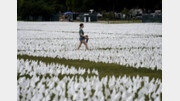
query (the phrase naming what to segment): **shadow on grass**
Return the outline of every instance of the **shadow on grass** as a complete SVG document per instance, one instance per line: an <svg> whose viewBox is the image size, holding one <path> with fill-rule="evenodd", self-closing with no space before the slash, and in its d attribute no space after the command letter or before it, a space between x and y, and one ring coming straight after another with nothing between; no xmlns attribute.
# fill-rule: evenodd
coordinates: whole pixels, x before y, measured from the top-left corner
<svg viewBox="0 0 180 101"><path fill-rule="evenodd" d="M88 69L89 68L90 70L94 69L98 70L99 74L99 78L107 76L106 75L110 76L114 75L115 77L127 75L128 76L136 76L138 75L142 77L143 76L147 76L151 78L149 79L156 78L162 79L162 70L158 70L156 69L154 70L146 68L139 68L129 67L122 65L111 63L93 62L85 60L72 60L68 59L68 60L63 58L61 59L57 58L45 57L41 57L25 55L17 55L17 59L32 60L44 62L44 63L49 64L53 63L62 64L70 66L75 66L73 67L78 68L80 67Z"/></svg>

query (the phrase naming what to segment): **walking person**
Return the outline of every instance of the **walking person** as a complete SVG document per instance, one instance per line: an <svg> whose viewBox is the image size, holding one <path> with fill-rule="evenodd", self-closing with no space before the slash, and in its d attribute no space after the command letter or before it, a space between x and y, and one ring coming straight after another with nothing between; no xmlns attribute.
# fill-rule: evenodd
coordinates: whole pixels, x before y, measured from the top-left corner
<svg viewBox="0 0 180 101"><path fill-rule="evenodd" d="M78 49L80 48L82 43L84 44L87 50L88 50L88 44L87 46L88 39L89 39L87 35L84 35L84 30L83 32L84 24L82 23L81 22L79 31L80 39L79 37L80 43ZM85 42L85 40L86 40L86 41Z"/></svg>

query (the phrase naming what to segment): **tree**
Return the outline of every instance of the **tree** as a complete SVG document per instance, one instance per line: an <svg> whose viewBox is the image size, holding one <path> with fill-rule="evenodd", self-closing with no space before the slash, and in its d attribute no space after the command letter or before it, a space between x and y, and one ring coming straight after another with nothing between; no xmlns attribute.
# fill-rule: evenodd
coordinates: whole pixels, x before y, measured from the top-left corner
<svg viewBox="0 0 180 101"><path fill-rule="evenodd" d="M162 0L17 0L17 16L19 16L24 19L28 17L29 16L43 16L47 17L57 13L60 11L63 12L69 11L80 12L87 12L91 9L93 9L98 12L106 11L107 12L120 12L125 8L128 10L134 8L141 8L147 10L151 10L153 11L157 9L161 10L162 8ZM122 11L125 13L126 13L126 11Z"/></svg>

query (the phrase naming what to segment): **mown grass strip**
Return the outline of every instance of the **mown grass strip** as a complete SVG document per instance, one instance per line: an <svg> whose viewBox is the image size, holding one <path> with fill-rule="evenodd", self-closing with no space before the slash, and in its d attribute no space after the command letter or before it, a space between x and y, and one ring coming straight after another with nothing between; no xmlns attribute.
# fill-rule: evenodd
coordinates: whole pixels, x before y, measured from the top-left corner
<svg viewBox="0 0 180 101"><path fill-rule="evenodd" d="M94 23L104 23L115 24L119 24L132 23L142 23L142 20L115 20L117 21L113 20L115 21L108 20L110 21L106 21L102 20L103 21L91 22Z"/></svg>
<svg viewBox="0 0 180 101"><path fill-rule="evenodd" d="M57 58L45 57L41 57L25 55L17 55L17 59L32 60L39 61L43 62L47 64L54 63L62 64L70 66L74 66L76 68L83 67L81 68L86 68L91 70L94 69L98 70L100 78L101 77L105 77L106 75L111 76L113 75L117 77L120 76L125 76L123 75L132 76L136 76L138 75L142 77L143 76L147 76L151 78L157 78L162 79L162 70L154 70L146 68L136 68L128 66L127 68L127 66L111 63L93 62L85 60L69 60L62 58L61 59Z"/></svg>

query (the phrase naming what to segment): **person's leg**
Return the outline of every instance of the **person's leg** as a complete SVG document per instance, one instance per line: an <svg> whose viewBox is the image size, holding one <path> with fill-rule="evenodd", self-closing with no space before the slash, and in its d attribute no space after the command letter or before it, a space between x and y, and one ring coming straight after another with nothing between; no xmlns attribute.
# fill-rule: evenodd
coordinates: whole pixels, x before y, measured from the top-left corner
<svg viewBox="0 0 180 101"><path fill-rule="evenodd" d="M87 51L88 49L89 51L87 43L86 43L84 39L82 42L86 47Z"/></svg>
<svg viewBox="0 0 180 101"><path fill-rule="evenodd" d="M78 47L78 51L81 46L82 42L80 40L80 43Z"/></svg>

